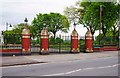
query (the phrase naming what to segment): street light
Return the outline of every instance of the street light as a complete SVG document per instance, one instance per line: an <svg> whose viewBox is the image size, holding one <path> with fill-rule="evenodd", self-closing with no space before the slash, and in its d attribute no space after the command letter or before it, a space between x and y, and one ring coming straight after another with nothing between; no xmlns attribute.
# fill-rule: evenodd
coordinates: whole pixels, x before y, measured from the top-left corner
<svg viewBox="0 0 120 78"><path fill-rule="evenodd" d="M100 44L100 37L102 24L102 5L100 3L100 21L99 32L99 46Z"/></svg>
<svg viewBox="0 0 120 78"><path fill-rule="evenodd" d="M8 27L12 27L12 25L8 23L6 23L6 30L8 30Z"/></svg>
<svg viewBox="0 0 120 78"><path fill-rule="evenodd" d="M28 28L27 21L28 23L28 19L26 18L24 19L25 25L24 23L24 28Z"/></svg>
<svg viewBox="0 0 120 78"><path fill-rule="evenodd" d="M25 22L26 22L27 24L28 20L26 17L24 21Z"/></svg>
<svg viewBox="0 0 120 78"><path fill-rule="evenodd" d="M25 22L25 26L27 26L28 19L26 17L24 21Z"/></svg>
<svg viewBox="0 0 120 78"><path fill-rule="evenodd" d="M3 34L4 36L4 31L1 31L1 33L0 44L3 45L4 43L4 38Z"/></svg>

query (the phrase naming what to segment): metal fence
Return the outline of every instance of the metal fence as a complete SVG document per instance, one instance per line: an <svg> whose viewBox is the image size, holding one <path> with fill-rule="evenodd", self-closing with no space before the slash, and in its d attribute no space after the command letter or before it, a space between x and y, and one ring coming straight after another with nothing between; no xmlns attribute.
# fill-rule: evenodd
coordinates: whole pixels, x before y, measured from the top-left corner
<svg viewBox="0 0 120 78"><path fill-rule="evenodd" d="M49 39L49 49L50 53L70 53L71 51L71 36L60 36L55 38L51 37ZM85 44L84 40L85 41L83 36L81 37L80 35L78 38L78 50L80 53L80 45L84 45Z"/></svg>
<svg viewBox="0 0 120 78"><path fill-rule="evenodd" d="M104 37L99 39L98 37L94 37L95 39L93 41L93 46L98 46L96 45L103 46L107 45L111 46L113 45L114 46L118 46L119 44L119 37L117 36L106 36L108 37Z"/></svg>
<svg viewBox="0 0 120 78"><path fill-rule="evenodd" d="M64 39L66 40L62 39L62 37L59 37L55 38L51 37L50 39L49 37L49 52L54 53L55 52L59 53L64 52L70 52L71 50L71 39ZM66 38L68 37L63 37L65 38Z"/></svg>
<svg viewBox="0 0 120 78"><path fill-rule="evenodd" d="M71 50L71 36L61 36L57 37L53 38L55 37L49 37L49 52L52 53L69 53ZM20 34L4 34L3 37L4 43L1 48L4 49L22 49L22 35ZM93 47L100 46L108 45L113 46L118 46L119 44L119 37L117 36L109 36L101 38L100 43L99 42L99 38L94 36L93 39ZM30 43L31 52L33 53L37 52L38 54L40 51L40 35L35 35L31 34L30 39L31 39L30 41L31 45ZM85 49L85 36L79 36L78 39L78 48L79 52L84 51Z"/></svg>
<svg viewBox="0 0 120 78"><path fill-rule="evenodd" d="M4 34L3 37L2 47L0 48L5 49L22 49L22 48L21 44L22 40L21 34Z"/></svg>

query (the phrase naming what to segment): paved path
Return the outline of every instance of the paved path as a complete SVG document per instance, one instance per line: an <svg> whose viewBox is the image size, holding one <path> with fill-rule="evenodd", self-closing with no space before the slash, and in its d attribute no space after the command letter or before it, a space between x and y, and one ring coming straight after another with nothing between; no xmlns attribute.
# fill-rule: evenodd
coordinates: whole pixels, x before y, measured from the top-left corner
<svg viewBox="0 0 120 78"><path fill-rule="evenodd" d="M46 63L56 62L71 61L75 60L90 59L102 58L105 57L118 56L118 51L107 51L105 52L100 52L90 53L86 53L72 54L57 54L43 55L37 55L23 56L7 56L1 57L0 63L2 63L0 65L3 66L19 65L29 64L40 63L44 63L48 62Z"/></svg>

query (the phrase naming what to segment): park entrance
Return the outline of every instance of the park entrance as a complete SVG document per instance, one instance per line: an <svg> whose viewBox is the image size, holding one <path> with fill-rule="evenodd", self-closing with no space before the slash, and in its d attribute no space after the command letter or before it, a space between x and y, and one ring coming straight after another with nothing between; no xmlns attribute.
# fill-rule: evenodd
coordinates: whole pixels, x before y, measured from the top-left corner
<svg viewBox="0 0 120 78"><path fill-rule="evenodd" d="M119 43L119 39L118 36L107 36L100 39L102 40L98 39L101 37L89 37L89 35L85 35L88 37L82 36L84 37L80 36L79 36L75 34L76 30L74 30L74 33L68 36L64 35L60 35L53 37L55 36L51 36L47 34L47 35L43 32L43 34L40 34L42 33L35 35L37 34L33 35L35 34L30 34L30 36L29 38L29 34L16 34L18 33L13 34L7 33L8 32L2 33L2 35L3 41L1 49L2 49L2 54L35 54L35 53L39 54L43 54L46 53L44 54L55 53L71 53L69 52L73 53L86 52L86 43L87 44L93 43L92 44L92 46L87 45L88 46L87 49L88 48L92 47L94 52L101 51L114 51L118 50ZM42 30L46 32L48 31L46 29ZM28 47L25 46L27 45ZM89 40L86 40L87 39ZM93 42L90 42L91 41ZM28 44L29 43L31 44Z"/></svg>

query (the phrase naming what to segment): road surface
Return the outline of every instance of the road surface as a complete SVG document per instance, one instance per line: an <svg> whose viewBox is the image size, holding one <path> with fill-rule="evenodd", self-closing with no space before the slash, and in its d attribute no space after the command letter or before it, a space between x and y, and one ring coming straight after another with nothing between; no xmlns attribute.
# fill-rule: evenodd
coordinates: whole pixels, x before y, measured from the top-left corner
<svg viewBox="0 0 120 78"><path fill-rule="evenodd" d="M118 67L120 64L118 64L118 56L114 56L110 57L99 58L89 59L78 60L68 61L59 62L50 63L36 64L26 65L12 66L6 67L2 67L2 76L118 76Z"/></svg>

